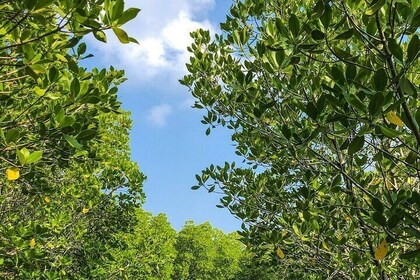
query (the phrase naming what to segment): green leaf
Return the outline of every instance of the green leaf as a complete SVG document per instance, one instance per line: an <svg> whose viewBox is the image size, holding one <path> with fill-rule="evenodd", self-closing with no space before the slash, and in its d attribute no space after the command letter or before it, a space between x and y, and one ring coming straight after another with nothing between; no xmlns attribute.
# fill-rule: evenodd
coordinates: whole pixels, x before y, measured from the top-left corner
<svg viewBox="0 0 420 280"><path fill-rule="evenodd" d="M102 31L94 31L93 34L95 38L99 41L106 43L107 42L107 38L105 33Z"/></svg>
<svg viewBox="0 0 420 280"><path fill-rule="evenodd" d="M403 259L412 259L417 257L420 256L420 249L417 249L417 250L406 252L400 255L400 258Z"/></svg>
<svg viewBox="0 0 420 280"><path fill-rule="evenodd" d="M348 66L347 64L345 75L346 79L350 84L354 80L357 74L357 67L351 64L350 64Z"/></svg>
<svg viewBox="0 0 420 280"><path fill-rule="evenodd" d="M325 38L325 34L321 31L317 29L315 31L314 29L311 33L311 37L315 40L323 40Z"/></svg>
<svg viewBox="0 0 420 280"><path fill-rule="evenodd" d="M418 108L415 114L415 119L418 125L420 126L420 109Z"/></svg>
<svg viewBox="0 0 420 280"><path fill-rule="evenodd" d="M299 236L301 235L299 228L297 223L293 223L292 227L295 234Z"/></svg>
<svg viewBox="0 0 420 280"><path fill-rule="evenodd" d="M312 219L312 228L317 232L319 232L320 227L318 222L316 222L318 221L314 219L313 221Z"/></svg>
<svg viewBox="0 0 420 280"><path fill-rule="evenodd" d="M52 83L58 80L59 78L59 73L56 67L52 66L49 71L48 78L51 83Z"/></svg>
<svg viewBox="0 0 420 280"><path fill-rule="evenodd" d="M353 35L353 29L350 29L338 35L333 39L337 40L346 40L350 39Z"/></svg>
<svg viewBox="0 0 420 280"><path fill-rule="evenodd" d="M124 9L124 1L122 0L115 0L111 10L111 20L113 21L117 20L122 16Z"/></svg>
<svg viewBox="0 0 420 280"><path fill-rule="evenodd" d="M90 104L96 104L100 102L102 100L99 97L95 96L88 96L84 97L81 101L81 103Z"/></svg>
<svg viewBox="0 0 420 280"><path fill-rule="evenodd" d="M374 14L384 6L386 2L386 0L376 0L374 3L373 1L369 9L364 13L369 16L370 16Z"/></svg>
<svg viewBox="0 0 420 280"><path fill-rule="evenodd" d="M78 140L82 140L87 141L93 139L97 134L96 130L91 129L88 129L81 131L77 137Z"/></svg>
<svg viewBox="0 0 420 280"><path fill-rule="evenodd" d="M54 120L55 120L57 124L59 124L64 120L65 114L64 110L61 106L57 106L55 112Z"/></svg>
<svg viewBox="0 0 420 280"><path fill-rule="evenodd" d="M403 133L401 132L396 130L388 127L380 126L381 132L382 130L383 135L389 138L391 138L391 139L401 135Z"/></svg>
<svg viewBox="0 0 420 280"><path fill-rule="evenodd" d="M289 19L289 23L288 21L289 28L295 38L297 36L300 30L300 25L299 20L295 14L291 14L291 15Z"/></svg>
<svg viewBox="0 0 420 280"><path fill-rule="evenodd" d="M411 96L416 94L416 88L407 78L403 77L404 78L401 78L399 85L402 91L406 94Z"/></svg>
<svg viewBox="0 0 420 280"><path fill-rule="evenodd" d="M137 16L140 11L140 9L136 8L130 8L125 11L124 12L118 21L118 24L121 25L122 25L129 21L133 19Z"/></svg>
<svg viewBox="0 0 420 280"><path fill-rule="evenodd" d="M386 219L383 215L383 214L378 212L374 212L372 216L372 219L377 223L382 226L386 226Z"/></svg>
<svg viewBox="0 0 420 280"><path fill-rule="evenodd" d="M324 28L328 28L331 22L332 18L332 10L331 6L327 3L325 3L325 7L324 12L320 19L321 19L321 22L324 27Z"/></svg>
<svg viewBox="0 0 420 280"><path fill-rule="evenodd" d="M353 154L357 153L360 149L362 149L364 145L364 136L356 136L350 144L349 143L348 152L349 154Z"/></svg>
<svg viewBox="0 0 420 280"><path fill-rule="evenodd" d="M78 79L76 78L74 78L71 83L70 87L70 91L73 96L75 97L79 94L80 90L80 84Z"/></svg>
<svg viewBox="0 0 420 280"><path fill-rule="evenodd" d="M35 86L33 90L34 90L35 93L39 96L44 96L46 92L46 89L42 89L37 86Z"/></svg>
<svg viewBox="0 0 420 280"><path fill-rule="evenodd" d="M20 149L22 150L17 150L17 154L18 158L19 161L22 166L26 164L27 158L29 156L30 152L25 148Z"/></svg>
<svg viewBox="0 0 420 280"><path fill-rule="evenodd" d="M112 28L112 29L117 37L121 43L126 44L128 44L130 42L128 34L123 30L119 28L116 27Z"/></svg>
<svg viewBox="0 0 420 280"><path fill-rule="evenodd" d="M402 215L399 213L393 215L389 218L387 223L389 228L391 229L395 227L401 220L402 219Z"/></svg>
<svg viewBox="0 0 420 280"><path fill-rule="evenodd" d="M69 69L73 72L77 74L79 71L79 67L75 61L70 57L68 57L67 60L69 62L67 62Z"/></svg>
<svg viewBox="0 0 420 280"><path fill-rule="evenodd" d="M414 35L413 35L408 45L407 52L407 63L410 63L414 61L418 56L418 54L420 50L420 42L419 38L417 34L416 34Z"/></svg>
<svg viewBox="0 0 420 280"><path fill-rule="evenodd" d="M20 138L20 134L18 129L14 128L13 128L9 130L8 130L6 134L6 141L7 143L11 143L15 142Z"/></svg>
<svg viewBox="0 0 420 280"><path fill-rule="evenodd" d="M73 125L74 121L75 123L75 118L72 116L66 116L61 120L60 125L61 127L65 127Z"/></svg>
<svg viewBox="0 0 420 280"><path fill-rule="evenodd" d="M356 94L352 93L348 94L346 94L344 95L347 102L352 105L352 106L360 111L365 112L366 109L364 104L359 98Z"/></svg>
<svg viewBox="0 0 420 280"><path fill-rule="evenodd" d="M40 160L42 157L43 152L41 151L36 151L32 153L27 157L27 161L25 161L29 164L30 163L34 163Z"/></svg>
<svg viewBox="0 0 420 280"><path fill-rule="evenodd" d="M140 44L135 38L131 37L129 37L129 40L131 43Z"/></svg>
<svg viewBox="0 0 420 280"><path fill-rule="evenodd" d="M306 114L310 117L315 120L316 119L318 115L318 111L314 103L313 102L309 102L306 107Z"/></svg>
<svg viewBox="0 0 420 280"><path fill-rule="evenodd" d="M377 212L382 213L384 209L384 205L383 204L378 198L374 197L372 198L371 199L372 206Z"/></svg>
<svg viewBox="0 0 420 280"><path fill-rule="evenodd" d="M67 135L64 135L65 141L66 139L68 143L73 147L79 150L81 150L83 147L76 139L71 136Z"/></svg>
<svg viewBox="0 0 420 280"><path fill-rule="evenodd" d="M401 47L396 41L394 38L389 38L388 41L388 47L392 55L396 58L401 61L403 61L403 52Z"/></svg>
<svg viewBox="0 0 420 280"><path fill-rule="evenodd" d="M79 56L84 54L86 51L86 43L83 42L79 44L77 50L77 52Z"/></svg>
<svg viewBox="0 0 420 280"><path fill-rule="evenodd" d="M34 8L34 10L39 10L47 7L55 2L55 0L39 0L35 1L36 3L36 4Z"/></svg>
<svg viewBox="0 0 420 280"><path fill-rule="evenodd" d="M375 72L373 79L374 88L378 91L382 91L386 88L388 79L386 71L382 68Z"/></svg>
<svg viewBox="0 0 420 280"><path fill-rule="evenodd" d="M368 107L369 113L373 116L383 111L379 109L381 109L384 102L384 97L382 92L378 92L370 98L370 101Z"/></svg>

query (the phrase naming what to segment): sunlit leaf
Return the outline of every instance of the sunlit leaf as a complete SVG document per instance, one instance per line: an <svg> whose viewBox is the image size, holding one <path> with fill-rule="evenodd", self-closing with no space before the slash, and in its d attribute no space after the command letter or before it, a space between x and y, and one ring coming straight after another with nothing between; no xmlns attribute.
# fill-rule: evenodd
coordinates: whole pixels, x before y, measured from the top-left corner
<svg viewBox="0 0 420 280"><path fill-rule="evenodd" d="M19 168L15 167L9 167L11 168L7 168L6 172L6 176L7 180L12 181L16 180L20 177Z"/></svg>
<svg viewBox="0 0 420 280"><path fill-rule="evenodd" d="M404 124L400 118L397 115L395 111L391 111L387 113L386 114L386 119L391 123L399 126L402 127L404 126Z"/></svg>
<svg viewBox="0 0 420 280"><path fill-rule="evenodd" d="M376 260L380 260L384 259L388 252L387 246L387 242L385 238L376 249L374 255L374 256Z"/></svg>
<svg viewBox="0 0 420 280"><path fill-rule="evenodd" d="M284 253L280 247L277 247L276 252L277 256L281 259L283 259L285 257Z"/></svg>
<svg viewBox="0 0 420 280"><path fill-rule="evenodd" d="M34 249L33 248L35 247L36 243L35 238L32 238L29 243L30 248Z"/></svg>

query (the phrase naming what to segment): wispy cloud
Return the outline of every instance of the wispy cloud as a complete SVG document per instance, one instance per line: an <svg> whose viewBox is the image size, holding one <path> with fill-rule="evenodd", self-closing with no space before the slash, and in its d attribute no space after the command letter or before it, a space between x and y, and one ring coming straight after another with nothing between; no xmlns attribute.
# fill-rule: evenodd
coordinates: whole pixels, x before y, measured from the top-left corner
<svg viewBox="0 0 420 280"><path fill-rule="evenodd" d="M127 6L136 6L141 5L142 11L135 20L124 27L128 34L139 41L140 45L135 44L121 45L116 39L114 35L109 33L109 39L107 44L94 43L107 63L122 67L126 70L127 75L139 79L149 79L163 73L172 75L180 78L186 71L185 64L190 56L186 48L192 43L189 33L199 28L214 30L214 28L205 16L206 11L214 6L214 0L144 0L139 5L137 1L127 1Z"/></svg>
<svg viewBox="0 0 420 280"><path fill-rule="evenodd" d="M158 127L162 127L166 125L167 121L167 119L172 112L173 111L171 106L167 104L160 104L149 109L147 116L147 121L152 125Z"/></svg>

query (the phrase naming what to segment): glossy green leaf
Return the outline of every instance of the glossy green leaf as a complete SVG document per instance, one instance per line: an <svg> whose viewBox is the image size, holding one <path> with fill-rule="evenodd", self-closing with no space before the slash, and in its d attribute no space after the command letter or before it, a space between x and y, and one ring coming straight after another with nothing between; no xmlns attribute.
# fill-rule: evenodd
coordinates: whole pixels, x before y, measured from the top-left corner
<svg viewBox="0 0 420 280"><path fill-rule="evenodd" d="M96 135L97 134L96 130L91 129L87 129L80 132L77 137L78 140L82 140L87 141L93 139Z"/></svg>
<svg viewBox="0 0 420 280"><path fill-rule="evenodd" d="M130 8L123 12L123 14L121 16L118 21L118 24L122 25L133 19L137 16L140 11L140 9L136 8Z"/></svg>
<svg viewBox="0 0 420 280"><path fill-rule="evenodd" d="M5 137L6 137L6 142L9 143L13 143L17 141L20 137L20 134L18 129L14 128L7 130Z"/></svg>
<svg viewBox="0 0 420 280"><path fill-rule="evenodd" d="M391 138L391 139L401 135L403 133L401 132L396 130L388 127L380 126L381 132L382 130L383 135L389 138Z"/></svg>
<svg viewBox="0 0 420 280"><path fill-rule="evenodd" d="M392 55L398 59L398 60L403 61L403 52L401 46L397 43L395 39L391 38L389 38L388 41L388 47Z"/></svg>
<svg viewBox="0 0 420 280"><path fill-rule="evenodd" d="M78 79L76 78L74 78L71 82L70 87L70 91L73 96L77 96L79 94L80 90L80 84Z"/></svg>
<svg viewBox="0 0 420 280"><path fill-rule="evenodd" d="M83 146L74 138L68 135L64 135L64 137L71 146L79 150L83 149Z"/></svg>
<svg viewBox="0 0 420 280"><path fill-rule="evenodd" d="M289 20L288 24L289 28L292 33L294 37L298 37L297 36L300 30L300 25L299 20L295 14L291 14Z"/></svg>
<svg viewBox="0 0 420 280"><path fill-rule="evenodd" d="M412 63L414 60L418 58L418 55L420 51L420 40L417 34L413 35L408 45L407 54L407 63Z"/></svg>
<svg viewBox="0 0 420 280"><path fill-rule="evenodd" d="M121 43L126 44L128 44L130 42L129 37L125 31L119 28L116 27L112 28L112 29L117 37Z"/></svg>
<svg viewBox="0 0 420 280"><path fill-rule="evenodd" d="M382 92L377 92L376 94L371 97L370 96L370 101L368 107L369 112L371 115L375 115L379 113L381 113L381 109L384 102L384 97Z"/></svg>
<svg viewBox="0 0 420 280"><path fill-rule="evenodd" d="M375 72L373 79L374 86L377 91L382 91L386 89L388 79L386 71L383 69L379 69L379 70Z"/></svg>
<svg viewBox="0 0 420 280"><path fill-rule="evenodd" d="M349 154L354 154L361 150L363 148L364 144L364 136L358 136L353 139L353 140L349 145L349 146L348 150Z"/></svg>
<svg viewBox="0 0 420 280"><path fill-rule="evenodd" d="M311 33L312 38L315 40L323 40L325 38L325 34L321 31L316 29L317 30L313 30Z"/></svg>
<svg viewBox="0 0 420 280"><path fill-rule="evenodd" d="M41 151L36 151L32 153L27 157L26 163L30 164L31 163L35 163L39 161L42 157L43 152Z"/></svg>
<svg viewBox="0 0 420 280"><path fill-rule="evenodd" d="M401 259L413 259L419 256L420 256L420 249L416 249L418 250L409 251L402 254L400 256Z"/></svg>
<svg viewBox="0 0 420 280"><path fill-rule="evenodd" d="M369 10L368 10L364 13L369 16L373 15L377 12L385 5L386 1L387 0L376 0L372 2L370 8L369 6Z"/></svg>
<svg viewBox="0 0 420 280"><path fill-rule="evenodd" d="M386 218L383 216L384 215L378 212L374 212L372 216L372 219L377 223L382 226L386 226Z"/></svg>
<svg viewBox="0 0 420 280"><path fill-rule="evenodd" d="M382 213L384 210L384 206L383 204L378 198L374 197L372 199L371 197L371 202L374 209L380 213Z"/></svg>
<svg viewBox="0 0 420 280"><path fill-rule="evenodd" d="M97 31L93 32L94 37L98 40L105 43L107 42L107 38L105 33L104 32L99 30L100 31Z"/></svg>

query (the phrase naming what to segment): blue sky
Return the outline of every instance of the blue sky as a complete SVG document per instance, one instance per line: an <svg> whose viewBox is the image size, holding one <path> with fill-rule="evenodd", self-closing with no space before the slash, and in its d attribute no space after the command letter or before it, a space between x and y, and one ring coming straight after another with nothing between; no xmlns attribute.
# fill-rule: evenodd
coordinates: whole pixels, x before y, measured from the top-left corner
<svg viewBox="0 0 420 280"><path fill-rule="evenodd" d="M222 0L126 0L126 7L137 7L142 9L138 17L124 28L130 35L138 40L140 44L120 45L112 34L108 34L108 44L103 44L94 40L88 40L88 50L96 56L88 62L103 67L112 65L120 69L124 69L129 80L120 87L119 95L125 109L132 113L133 127L131 135L132 157L139 165L148 178L144 186L146 197L145 209L155 214L164 212L175 229L180 230L187 219L200 223L207 221L226 232L230 232L240 228L240 221L236 219L225 209L216 208L220 197L208 193L204 190L192 191L191 186L195 184L195 175L212 163L218 164L239 159L234 155L234 148L228 131L220 128L213 130L209 137L205 135L206 126L200 123L201 117L204 112L190 107L194 102L187 89L177 82L186 72L184 65L189 56L186 49L191 42L189 32L199 28L210 29L213 33L218 31L219 22L223 21L232 1Z"/></svg>

